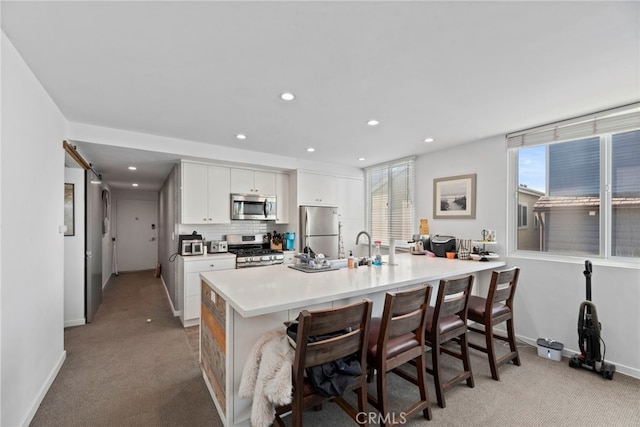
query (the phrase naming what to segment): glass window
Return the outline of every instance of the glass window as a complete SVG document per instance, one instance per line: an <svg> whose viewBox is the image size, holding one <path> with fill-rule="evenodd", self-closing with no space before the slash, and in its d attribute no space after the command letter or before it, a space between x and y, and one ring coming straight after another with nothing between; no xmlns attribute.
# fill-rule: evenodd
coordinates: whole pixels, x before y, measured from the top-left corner
<svg viewBox="0 0 640 427"><path fill-rule="evenodd" d="M414 195L415 180L414 167L414 159L405 160L372 167L366 170L366 186L367 190L366 199L367 224L373 240L380 240L386 245L391 237L398 241L408 241L415 232Z"/></svg>
<svg viewBox="0 0 640 427"><path fill-rule="evenodd" d="M606 257L640 257L640 131L602 135L562 142L545 144L517 149L518 172L517 237L517 249L571 255L592 255Z"/></svg>
<svg viewBox="0 0 640 427"><path fill-rule="evenodd" d="M611 197L612 220L611 225L611 252L613 256L640 258L640 130L618 134L612 136Z"/></svg>
<svg viewBox="0 0 640 427"><path fill-rule="evenodd" d="M527 219L528 211L528 207L526 203L519 203L518 206L518 227L520 228L524 228L526 229L528 224Z"/></svg>

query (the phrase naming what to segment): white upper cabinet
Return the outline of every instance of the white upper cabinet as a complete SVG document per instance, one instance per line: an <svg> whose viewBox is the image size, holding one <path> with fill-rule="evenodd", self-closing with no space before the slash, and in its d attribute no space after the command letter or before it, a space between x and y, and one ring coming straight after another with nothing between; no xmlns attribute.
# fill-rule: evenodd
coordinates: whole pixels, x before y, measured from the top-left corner
<svg viewBox="0 0 640 427"><path fill-rule="evenodd" d="M304 205L337 206L337 195L338 179L332 176L305 172L298 172L298 200L300 205Z"/></svg>
<svg viewBox="0 0 640 427"><path fill-rule="evenodd" d="M287 224L290 222L289 213L290 208L289 183L289 174L275 173L276 183L276 192L275 192L277 199L277 215L276 224Z"/></svg>
<svg viewBox="0 0 640 427"><path fill-rule="evenodd" d="M199 224L206 223L208 216L208 169L207 165L191 164L182 163L181 168L182 173L181 184L182 188L181 195L181 223L186 224Z"/></svg>
<svg viewBox="0 0 640 427"><path fill-rule="evenodd" d="M230 224L230 168L192 163L182 163L181 168L182 174L181 187L181 224Z"/></svg>
<svg viewBox="0 0 640 427"><path fill-rule="evenodd" d="M231 177L230 192L233 193L249 194L272 195L276 195L276 174L272 172L255 171L246 169L239 169L231 168Z"/></svg>
<svg viewBox="0 0 640 427"><path fill-rule="evenodd" d="M364 216L364 183L363 179L351 178L339 178L337 205L340 209L340 213L341 217L346 218L362 219Z"/></svg>

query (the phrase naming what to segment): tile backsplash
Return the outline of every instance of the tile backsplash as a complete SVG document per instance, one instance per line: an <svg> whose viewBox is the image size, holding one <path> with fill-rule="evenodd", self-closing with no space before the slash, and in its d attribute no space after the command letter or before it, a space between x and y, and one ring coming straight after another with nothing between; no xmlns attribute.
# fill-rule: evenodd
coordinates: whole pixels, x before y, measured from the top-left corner
<svg viewBox="0 0 640 427"><path fill-rule="evenodd" d="M190 234L194 231L202 235L205 240L222 240L228 234L265 234L274 230L282 231L280 225L276 225L272 222L258 221L250 221L244 220L242 221L233 221L229 224L179 224L179 234Z"/></svg>

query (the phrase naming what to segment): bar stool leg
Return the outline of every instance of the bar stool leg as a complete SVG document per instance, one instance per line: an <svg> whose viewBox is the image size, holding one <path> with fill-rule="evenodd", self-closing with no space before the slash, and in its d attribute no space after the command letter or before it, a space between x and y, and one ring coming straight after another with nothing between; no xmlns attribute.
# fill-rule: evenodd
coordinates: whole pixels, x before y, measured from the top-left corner
<svg viewBox="0 0 640 427"><path fill-rule="evenodd" d="M495 347L493 335L493 326L490 321L485 323L485 337L487 353L491 372L492 378L497 381L501 380L500 379L496 359Z"/></svg>

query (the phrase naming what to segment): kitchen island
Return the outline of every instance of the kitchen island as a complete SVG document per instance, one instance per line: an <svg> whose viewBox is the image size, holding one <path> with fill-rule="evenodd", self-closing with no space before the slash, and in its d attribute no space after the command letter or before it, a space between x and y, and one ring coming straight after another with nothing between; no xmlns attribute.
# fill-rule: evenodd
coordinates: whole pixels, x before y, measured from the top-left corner
<svg viewBox="0 0 640 427"><path fill-rule="evenodd" d="M426 283L436 286L440 279L465 274L476 274L503 267L505 263L501 261L483 262L399 254L395 256L396 265L384 264L378 267L363 267L308 273L298 271L283 265L201 273L202 289L200 340L200 358L203 375L223 423L228 426L250 425L251 400L240 398L237 393L247 356L253 345L265 332L284 327L283 322L295 319L302 309L313 310L343 305L366 298L373 300L373 315L381 315L385 293Z"/></svg>

